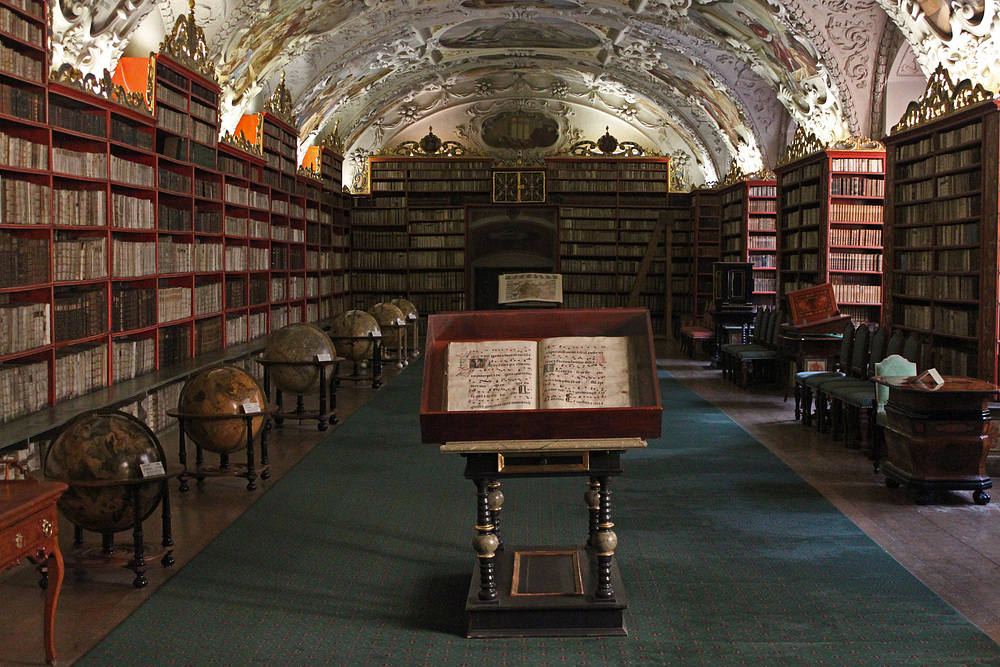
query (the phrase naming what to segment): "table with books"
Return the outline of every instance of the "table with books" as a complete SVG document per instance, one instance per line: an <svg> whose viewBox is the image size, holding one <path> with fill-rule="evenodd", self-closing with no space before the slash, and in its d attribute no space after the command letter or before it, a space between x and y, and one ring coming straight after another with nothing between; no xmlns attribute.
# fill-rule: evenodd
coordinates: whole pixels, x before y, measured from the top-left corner
<svg viewBox="0 0 1000 667"><path fill-rule="evenodd" d="M441 443L440 452L465 457L465 477L476 485L476 514L473 542L477 562L466 599L470 637L624 635L625 592L614 556L619 541L611 515L611 479L623 473L622 454L646 446L645 438L660 436L662 414L649 315L645 309L560 309L532 311L472 311L434 315L429 318L420 419L423 442ZM500 528L504 499L500 483L509 478L584 477L585 508L589 514L588 530L581 544L506 546Z"/></svg>

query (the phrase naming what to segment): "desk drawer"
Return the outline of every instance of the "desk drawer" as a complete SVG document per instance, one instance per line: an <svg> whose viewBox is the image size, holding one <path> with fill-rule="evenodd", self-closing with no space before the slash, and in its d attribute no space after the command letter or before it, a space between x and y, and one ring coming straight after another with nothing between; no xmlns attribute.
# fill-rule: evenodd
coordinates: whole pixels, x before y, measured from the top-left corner
<svg viewBox="0 0 1000 667"><path fill-rule="evenodd" d="M18 559L26 555L32 555L40 544L56 536L58 532L58 517L55 505L37 512L0 531L0 563L4 567L10 565L12 560Z"/></svg>

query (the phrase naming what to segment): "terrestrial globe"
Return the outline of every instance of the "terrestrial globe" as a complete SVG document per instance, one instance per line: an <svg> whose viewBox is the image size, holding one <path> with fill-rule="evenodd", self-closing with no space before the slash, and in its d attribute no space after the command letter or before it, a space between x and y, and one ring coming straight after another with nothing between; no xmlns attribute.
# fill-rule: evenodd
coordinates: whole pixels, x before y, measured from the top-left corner
<svg viewBox="0 0 1000 667"><path fill-rule="evenodd" d="M335 318L329 331L329 336L335 346L338 355L353 362L361 362L372 357L374 340L383 336L377 320L363 310L350 310Z"/></svg>
<svg viewBox="0 0 1000 667"><path fill-rule="evenodd" d="M265 392L255 378L241 368L226 364L217 364L205 368L189 379L182 389L178 403L177 412L184 415L184 430L188 437L205 450L222 454L244 449L247 445L247 419L235 418L246 414L243 405L254 404L260 408L267 406ZM264 416L251 419L251 437L255 437L264 423ZM198 419L203 416L216 418ZM219 418L230 415L234 418Z"/></svg>
<svg viewBox="0 0 1000 667"><path fill-rule="evenodd" d="M78 415L65 425L50 445L44 465L44 473L47 478L64 482L70 486L58 501L57 506L74 525L89 531L108 534L131 529L137 521L143 521L158 506L164 483L135 484L129 481L143 479L141 468L143 464L159 462L166 466L165 454L156 436L142 421L122 411L96 410ZM133 492L140 495L140 515L135 517ZM108 482L108 485L88 486L96 482Z"/></svg>
<svg viewBox="0 0 1000 667"><path fill-rule="evenodd" d="M402 311L395 305L389 302L384 302L372 306L367 312L375 318L383 332L383 349L393 350L398 346L400 334L399 327L407 325L407 321Z"/></svg>
<svg viewBox="0 0 1000 667"><path fill-rule="evenodd" d="M275 362L306 362L315 361L325 355L325 359L333 359L335 355L333 343L324 331L314 324L304 323L294 323L283 327L269 337L262 359L271 363L269 373L270 378L279 389L290 394L305 395L317 392L319 388L321 372L319 366L310 364L283 365Z"/></svg>

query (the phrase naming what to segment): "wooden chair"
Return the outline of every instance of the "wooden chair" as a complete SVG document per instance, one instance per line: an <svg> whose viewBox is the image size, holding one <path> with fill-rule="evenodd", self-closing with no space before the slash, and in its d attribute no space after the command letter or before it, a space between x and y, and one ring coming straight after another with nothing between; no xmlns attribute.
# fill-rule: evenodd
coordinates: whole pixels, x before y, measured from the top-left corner
<svg viewBox="0 0 1000 667"><path fill-rule="evenodd" d="M871 333L866 324L860 324L855 331L850 359L843 376L831 378L819 378L814 382L809 382L813 392L816 409L817 427L820 432L835 431L836 421L837 416L833 413L834 406L829 403L827 394L822 388L827 384L854 378L862 378L866 372L870 345Z"/></svg>
<svg viewBox="0 0 1000 667"><path fill-rule="evenodd" d="M885 459L887 449L886 444L885 431L887 424L885 405L888 399L889 387L880 384L876 386L876 403L875 424L873 438L872 457L875 473L879 472L881 461ZM876 365L875 375L883 377L911 377L917 375L917 363L899 355L890 355Z"/></svg>
<svg viewBox="0 0 1000 667"><path fill-rule="evenodd" d="M841 347L835 363L837 368L825 371L802 371L796 373L794 390L795 404L795 416L797 420L801 417L804 425L812 425L812 415L813 387L827 380L846 376L849 365L854 339L854 325L848 321L844 328Z"/></svg>
<svg viewBox="0 0 1000 667"><path fill-rule="evenodd" d="M735 379L737 364L735 355L737 351L750 349L756 347L761 348L765 346L767 329L774 310L760 307L755 315L750 341L747 343L725 344L719 347L719 364L723 372L724 378Z"/></svg>
<svg viewBox="0 0 1000 667"><path fill-rule="evenodd" d="M859 446L864 449L868 447L876 401L876 384L870 379L875 373L876 365L885 358L888 338L885 328L878 328L872 336L868 362L862 375L858 379L846 380L824 386L828 392L831 402L836 404L835 413L839 412L842 418L844 444L850 446L852 442L852 435L857 433Z"/></svg>
<svg viewBox="0 0 1000 667"><path fill-rule="evenodd" d="M766 339L762 346L737 350L734 354L740 374L740 385L747 388L751 382L751 378L758 379L765 383L771 380L776 380L780 375L781 362L779 341L780 337L780 327L784 318L780 311L774 310L771 315L766 327Z"/></svg>
<svg viewBox="0 0 1000 667"><path fill-rule="evenodd" d="M709 353L708 346L715 340L715 332L711 317L706 313L703 317L700 323L689 324L681 327L680 331L681 349L691 358L695 358L699 345L702 349L702 352L707 355Z"/></svg>

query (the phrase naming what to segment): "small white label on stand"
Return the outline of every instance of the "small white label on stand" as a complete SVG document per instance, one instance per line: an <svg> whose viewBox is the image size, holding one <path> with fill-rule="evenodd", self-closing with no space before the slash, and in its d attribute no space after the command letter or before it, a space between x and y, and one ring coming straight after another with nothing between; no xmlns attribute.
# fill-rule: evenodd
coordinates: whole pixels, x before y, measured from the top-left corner
<svg viewBox="0 0 1000 667"><path fill-rule="evenodd" d="M319 362L326 362L331 361L331 354L323 352L325 353L318 353L316 356L316 360Z"/></svg>
<svg viewBox="0 0 1000 667"><path fill-rule="evenodd" d="M143 477L148 477L161 476L165 474L164 466L162 462L156 461L157 462L152 462L140 464L140 470Z"/></svg>
<svg viewBox="0 0 1000 667"><path fill-rule="evenodd" d="M255 402L245 402L242 406L244 413L247 414L257 413L261 411L259 403Z"/></svg>

